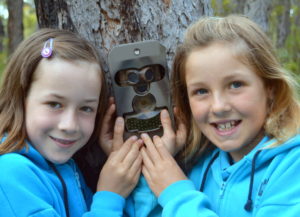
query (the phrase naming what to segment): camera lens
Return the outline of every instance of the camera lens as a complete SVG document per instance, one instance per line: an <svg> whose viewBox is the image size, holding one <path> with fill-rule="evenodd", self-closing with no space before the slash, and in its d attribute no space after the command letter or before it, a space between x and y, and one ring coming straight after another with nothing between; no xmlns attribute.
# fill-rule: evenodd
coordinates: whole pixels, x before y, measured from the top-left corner
<svg viewBox="0 0 300 217"><path fill-rule="evenodd" d="M134 111L138 113L140 112L144 112L151 111L155 109L156 103L155 97L151 94L148 94L144 96L135 96L133 100L132 104Z"/></svg>
<svg viewBox="0 0 300 217"><path fill-rule="evenodd" d="M149 84L145 83L138 83L138 84L134 86L135 91L140 94L144 94L148 91L149 87Z"/></svg>
<svg viewBox="0 0 300 217"><path fill-rule="evenodd" d="M134 84L138 83L139 80L138 75L135 71L129 71L127 75L127 79L130 84Z"/></svg>
<svg viewBox="0 0 300 217"><path fill-rule="evenodd" d="M151 68L150 68L146 70L144 74L145 79L147 82L151 82L154 78L154 73Z"/></svg>

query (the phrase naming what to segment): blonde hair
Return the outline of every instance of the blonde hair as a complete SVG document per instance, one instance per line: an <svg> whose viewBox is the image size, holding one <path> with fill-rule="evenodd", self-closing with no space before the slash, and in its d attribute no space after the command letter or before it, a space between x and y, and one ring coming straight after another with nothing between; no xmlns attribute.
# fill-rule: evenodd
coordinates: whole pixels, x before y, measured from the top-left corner
<svg viewBox="0 0 300 217"><path fill-rule="evenodd" d="M266 88L272 90L273 98L269 100L270 111L264 125L264 129L267 134L281 142L285 141L292 136L299 133L300 119L300 114L299 99L297 95L297 84L294 78L280 66L271 42L259 26L246 17L239 15L230 15L226 17L205 17L189 27L186 33L183 44L178 47L173 63L172 83L174 104L178 107L179 113L187 127L189 134L186 148L179 153L181 158L186 163L190 162L197 156L213 147L205 136L202 134L193 118L189 104L185 79L185 67L186 61L191 52L195 51L196 49L206 47L216 42L227 43L233 47L243 45L238 48L241 61L243 61L251 67L263 81Z"/></svg>
<svg viewBox="0 0 300 217"><path fill-rule="evenodd" d="M86 61L98 64L100 69L101 69L100 60L98 53L92 45L78 35L67 30L51 29L45 29L47 28L38 30L27 39L20 44L11 57L4 72L2 83L0 90L0 135L7 137L0 146L0 154L7 153L22 149L26 144L25 140L27 138L25 126L25 102L32 80L36 68L43 57L41 55L41 51L46 41L53 37L53 52L50 58L60 58L67 61L75 61L79 60ZM100 130L100 124L106 109L107 91L105 79L102 70L98 70L101 77L101 92L99 102L102 103L98 107L94 131L87 145L91 145L97 143Z"/></svg>

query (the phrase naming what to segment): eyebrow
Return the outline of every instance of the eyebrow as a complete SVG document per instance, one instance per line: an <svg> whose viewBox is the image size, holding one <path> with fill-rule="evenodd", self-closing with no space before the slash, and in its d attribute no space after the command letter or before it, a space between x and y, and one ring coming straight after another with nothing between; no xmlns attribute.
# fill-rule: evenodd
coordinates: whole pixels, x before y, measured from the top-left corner
<svg viewBox="0 0 300 217"><path fill-rule="evenodd" d="M89 103L97 102L100 100L97 98L90 98L85 100L84 101L84 102ZM62 96L54 93L50 93L52 94L48 94L51 96L59 99L63 99L62 100L66 98Z"/></svg>
<svg viewBox="0 0 300 217"><path fill-rule="evenodd" d="M235 72L235 73L224 77L221 79L225 80L225 81L238 79L238 80L242 79L246 79L243 74L238 73L240 72ZM200 86L204 86L207 84L202 80L195 81L193 80L189 83L187 83L187 86L196 87L200 85Z"/></svg>

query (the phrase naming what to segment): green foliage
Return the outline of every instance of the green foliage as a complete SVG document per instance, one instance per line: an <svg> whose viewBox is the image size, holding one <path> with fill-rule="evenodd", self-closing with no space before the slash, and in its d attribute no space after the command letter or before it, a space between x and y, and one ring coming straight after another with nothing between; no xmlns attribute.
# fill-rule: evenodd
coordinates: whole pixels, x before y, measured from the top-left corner
<svg viewBox="0 0 300 217"><path fill-rule="evenodd" d="M23 16L24 32L24 38L26 38L30 35L35 31L36 31L37 27L37 20L35 11L34 4L25 3L23 9L24 18Z"/></svg>
<svg viewBox="0 0 300 217"><path fill-rule="evenodd" d="M26 0L24 1L23 12L23 19L24 31L24 35L25 39L27 37L37 29L37 20L33 0ZM4 49L0 54L0 77L4 69L8 58L7 55L7 46L8 42L7 35L6 35L3 40L3 45ZM0 0L0 19L2 19L2 21L5 27L5 31L7 31L6 27L7 27L8 14L6 6L6 1L4 0Z"/></svg>
<svg viewBox="0 0 300 217"><path fill-rule="evenodd" d="M5 52L1 52L0 55L0 75L1 75L5 67L6 61L6 56L7 56Z"/></svg>
<svg viewBox="0 0 300 217"><path fill-rule="evenodd" d="M300 0L295 0L290 2L292 3L290 13L291 31L287 38L283 47L277 49L277 52L279 59L284 67L289 71L293 72L296 76L300 83L300 42L299 38L300 34ZM279 25L278 17L284 13L285 8L280 0L273 0L272 10L269 15L269 30L268 34L275 45L277 44L277 37ZM218 0L212 0L212 5L215 15L222 16L237 12L237 0L226 0L222 1L222 6L218 5Z"/></svg>

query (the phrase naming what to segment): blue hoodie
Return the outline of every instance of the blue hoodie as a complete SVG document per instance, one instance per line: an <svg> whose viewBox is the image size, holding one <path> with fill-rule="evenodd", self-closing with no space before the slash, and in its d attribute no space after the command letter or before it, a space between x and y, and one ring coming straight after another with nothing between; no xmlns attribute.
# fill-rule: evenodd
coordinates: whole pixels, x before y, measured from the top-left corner
<svg viewBox="0 0 300 217"><path fill-rule="evenodd" d="M103 191L93 194L86 185L82 176L78 168L72 159L65 163L54 166L66 184L68 204L66 208L64 204L64 189L61 181L58 176L39 152L30 145L28 151L24 148L20 153L9 153L0 156L0 169L1 173L0 184L0 216L11 217L66 217L66 209L68 209L71 217L88 217L97 216L109 217L122 216L125 203L125 199L119 195L112 192Z"/></svg>
<svg viewBox="0 0 300 217"><path fill-rule="evenodd" d="M126 211L130 216L139 217L152 217L156 216L171 217L215 217L219 216L224 217L232 217L236 216L241 217L251 216L260 217L272 216L281 217L300 217L300 135L297 135L279 146L272 148L267 147L274 141L265 136L260 143L248 154L241 160L231 165L230 160L227 153L219 149L215 150L204 157L196 164L189 175L189 180L184 180L173 183L162 192L157 199L150 190L144 178L141 179L137 187L128 199L126 206Z"/></svg>

